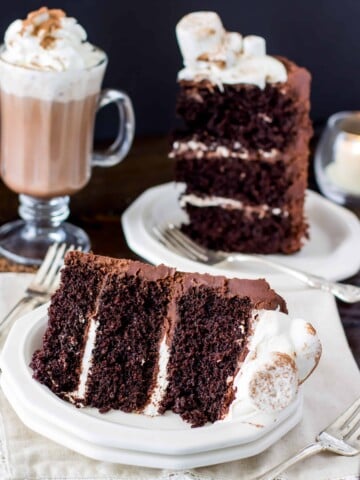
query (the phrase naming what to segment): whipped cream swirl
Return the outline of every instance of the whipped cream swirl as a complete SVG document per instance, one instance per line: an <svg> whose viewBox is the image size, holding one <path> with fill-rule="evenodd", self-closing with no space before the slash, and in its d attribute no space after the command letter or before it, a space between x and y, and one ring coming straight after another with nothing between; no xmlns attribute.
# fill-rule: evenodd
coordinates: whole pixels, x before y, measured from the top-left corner
<svg viewBox="0 0 360 480"><path fill-rule="evenodd" d="M76 19L69 17L61 10L43 7L36 11L29 13L25 20L16 20L9 25L4 38L5 47L1 55L4 60L10 63L24 67L41 70L56 71L78 70L91 67L96 65L105 58L105 54L88 42L86 32Z"/></svg>
<svg viewBox="0 0 360 480"><path fill-rule="evenodd" d="M287 72L285 66L276 58L266 55L266 43L262 37L252 35L244 37L238 32L227 32L224 28L220 18L215 12L194 12L182 18L177 25L176 30L177 38L184 61L184 68L178 74L178 80L193 80L198 81L206 79L222 88L222 84L254 84L263 89L267 82L272 83L283 82L287 81Z"/></svg>

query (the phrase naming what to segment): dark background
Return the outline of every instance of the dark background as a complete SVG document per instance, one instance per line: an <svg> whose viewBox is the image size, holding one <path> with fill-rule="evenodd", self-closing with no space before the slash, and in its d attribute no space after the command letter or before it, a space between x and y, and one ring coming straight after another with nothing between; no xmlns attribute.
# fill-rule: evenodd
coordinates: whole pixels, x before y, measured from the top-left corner
<svg viewBox="0 0 360 480"><path fill-rule="evenodd" d="M249 1L219 0L71 0L58 0L45 3L50 7L63 8L69 15L77 18L87 31L89 40L109 53L110 62L103 86L125 89L133 99L137 120L137 133L143 135L168 133L174 125L174 109L176 89L176 74L182 64L174 32L176 22L186 13L197 10L214 10L219 13L226 28L231 31L239 31L243 34L257 34L266 37L268 53L281 54L308 68L313 74L312 101L312 117L316 125L324 122L329 115L337 111L360 109L360 43L359 34L360 0L253 0ZM42 2L29 0L19 1L1 1L0 31L2 36L8 24L16 18L24 18L28 12L42 6ZM97 124L97 138L109 138L116 129L116 121L112 111L101 115Z"/></svg>

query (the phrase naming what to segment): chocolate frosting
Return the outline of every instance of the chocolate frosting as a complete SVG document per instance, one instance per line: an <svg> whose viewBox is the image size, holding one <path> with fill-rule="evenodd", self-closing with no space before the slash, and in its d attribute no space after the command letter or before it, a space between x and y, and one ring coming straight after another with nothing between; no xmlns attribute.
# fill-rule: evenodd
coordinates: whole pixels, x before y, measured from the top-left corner
<svg viewBox="0 0 360 480"><path fill-rule="evenodd" d="M192 273L188 273L180 272L173 268L164 265L154 266L138 261L134 261L126 259L119 259L75 251L68 253L65 259L65 265L69 265L79 263L83 263L89 265L101 270L105 276L112 273L136 275L143 279L151 281L166 281L172 289L174 297L181 294L193 287L200 286L205 286L217 290L220 295L230 298L235 296L248 297L255 309L268 309L272 310L279 309L284 312L287 312L286 303L275 291L271 289L265 279L241 279L235 278L229 279L223 276L216 276L208 274Z"/></svg>

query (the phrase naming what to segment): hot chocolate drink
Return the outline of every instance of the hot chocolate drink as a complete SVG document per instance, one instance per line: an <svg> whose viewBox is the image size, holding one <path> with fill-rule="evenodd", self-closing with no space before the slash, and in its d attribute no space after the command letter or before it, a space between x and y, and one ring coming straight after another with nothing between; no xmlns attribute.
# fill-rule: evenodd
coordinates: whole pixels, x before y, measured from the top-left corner
<svg viewBox="0 0 360 480"><path fill-rule="evenodd" d="M90 178L90 164L89 157L92 146L93 136L93 121L97 103L97 95L91 95L83 99L64 102L54 102L8 94L2 91L1 95L2 123L2 137L1 150L3 179L9 188L18 193L22 193L37 197L48 197L70 195L83 188Z"/></svg>
<svg viewBox="0 0 360 480"><path fill-rule="evenodd" d="M23 21L17 20L10 25L5 36L5 44L0 58L1 96L1 173L5 184L15 192L43 198L72 194L84 187L90 177L90 167L94 122L100 88L107 61L106 55L102 51L86 42L86 33L74 18L69 18L60 10L50 10L43 8L31 14Z"/></svg>
<svg viewBox="0 0 360 480"><path fill-rule="evenodd" d="M0 254L18 262L27 263L40 263L52 242L62 242L87 251L90 247L90 241L86 233L80 228L65 222L69 214L69 196L83 188L90 179L92 166L110 167L123 160L131 147L135 128L134 114L130 98L123 91L111 89L100 90L108 59L105 53L88 42L86 33L74 18L67 17L63 11L43 7L37 11L30 13L25 20L16 20L7 28L4 44L0 49L0 170L3 181L11 189L20 194L19 213L22 219L7 223L0 227ZM114 102L119 114L118 133L113 144L101 152L91 152L96 110Z"/></svg>

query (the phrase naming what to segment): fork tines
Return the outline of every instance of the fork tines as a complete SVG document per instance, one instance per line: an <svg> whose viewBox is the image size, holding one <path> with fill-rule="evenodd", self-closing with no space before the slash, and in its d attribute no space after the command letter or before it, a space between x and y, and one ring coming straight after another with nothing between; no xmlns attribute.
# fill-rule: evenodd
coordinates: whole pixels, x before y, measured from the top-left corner
<svg viewBox="0 0 360 480"><path fill-rule="evenodd" d="M359 449L360 445L360 398L356 399L350 407L341 414L324 430L318 435L317 439L321 439L324 434L329 435L333 438L346 443Z"/></svg>
<svg viewBox="0 0 360 480"><path fill-rule="evenodd" d="M50 294L58 287L60 280L60 271L63 265L64 257L69 251L74 250L74 245L67 246L65 243L55 243L50 246L40 267L31 284L28 289L28 292L41 295L42 294Z"/></svg>
<svg viewBox="0 0 360 480"><path fill-rule="evenodd" d="M64 243L54 243L49 248L39 269L31 283L25 291L25 294L0 321L0 331L2 331L6 325L13 321L26 311L29 311L43 304L49 300L52 294L57 288L60 282L60 271L64 262L64 257L67 252L74 249L74 245L68 246Z"/></svg>
<svg viewBox="0 0 360 480"><path fill-rule="evenodd" d="M166 227L167 228L161 229L155 226L153 227L153 231L156 236L159 240L165 247L169 248L176 253L186 257L194 261L199 261L208 262L208 256L205 250L190 239L179 230L179 228L171 224Z"/></svg>
<svg viewBox="0 0 360 480"><path fill-rule="evenodd" d="M359 439L360 435L360 397L328 428L330 429L335 427L340 428L343 440L349 440L355 433L355 438Z"/></svg>

